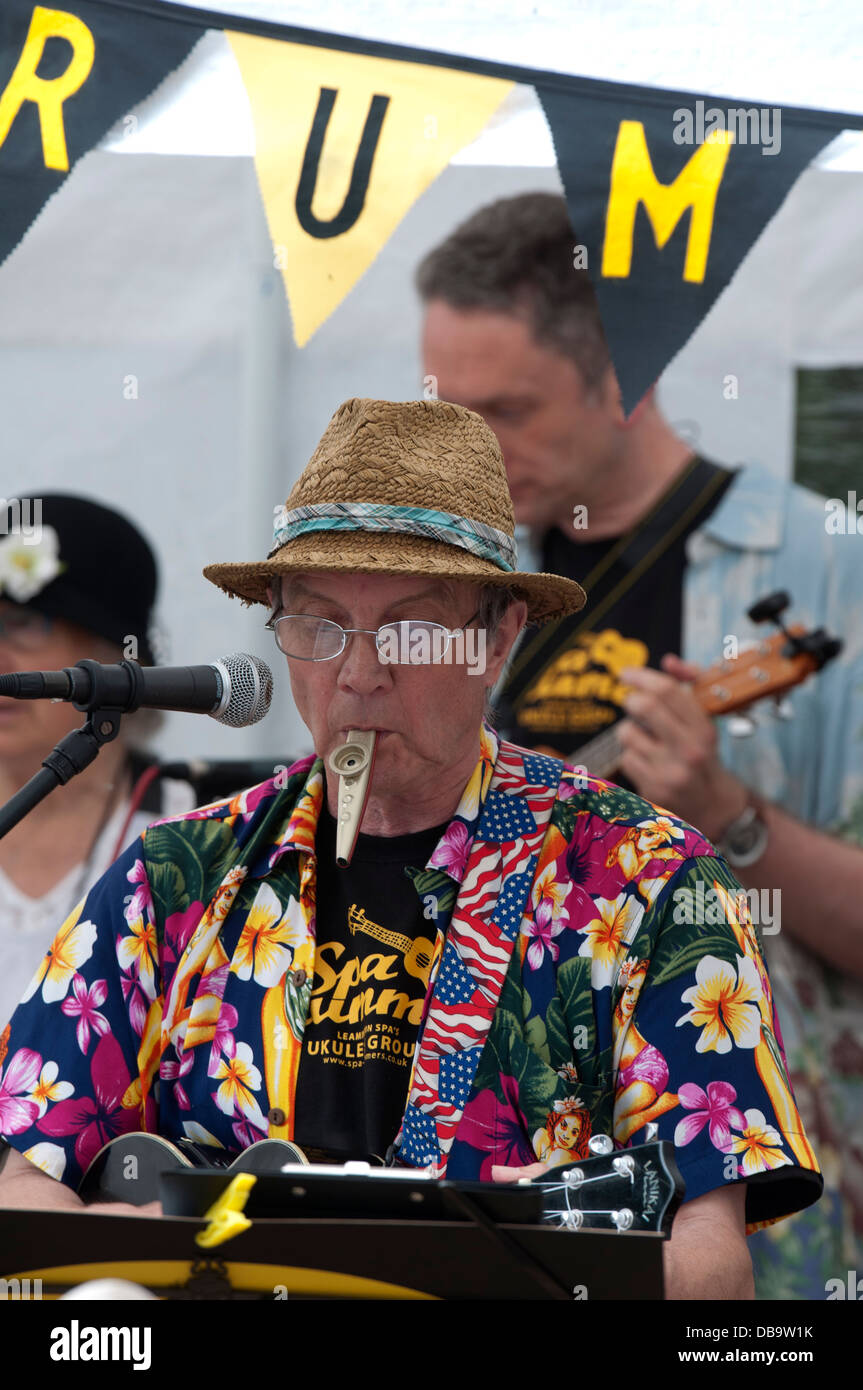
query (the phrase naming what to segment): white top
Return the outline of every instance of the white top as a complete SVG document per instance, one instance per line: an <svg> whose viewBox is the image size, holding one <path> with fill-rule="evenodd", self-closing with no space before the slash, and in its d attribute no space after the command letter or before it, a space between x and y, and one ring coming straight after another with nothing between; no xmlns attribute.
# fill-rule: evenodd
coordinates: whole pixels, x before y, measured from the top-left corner
<svg viewBox="0 0 863 1390"><path fill-rule="evenodd" d="M113 861L116 842L129 808L129 797L116 808L105 825L94 847L88 881L81 881L83 862L76 864L63 879L39 898L32 898L15 885L0 867L0 1032L4 1028L25 992L41 959L68 915ZM124 849L154 821L189 811L196 805L192 789L187 783L165 780L162 784L163 808L155 817L151 811L139 810L131 819Z"/></svg>

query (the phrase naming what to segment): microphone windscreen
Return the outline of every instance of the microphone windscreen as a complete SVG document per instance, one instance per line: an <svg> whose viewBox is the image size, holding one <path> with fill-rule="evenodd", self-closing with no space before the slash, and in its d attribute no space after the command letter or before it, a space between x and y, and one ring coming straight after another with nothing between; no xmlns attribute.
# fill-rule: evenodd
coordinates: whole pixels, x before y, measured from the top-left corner
<svg viewBox="0 0 863 1390"><path fill-rule="evenodd" d="M269 710L273 691L273 679L271 670L262 659L247 653L234 653L219 660L214 665L221 675L223 683L222 701L212 715L217 721L232 727L246 727L260 721Z"/></svg>

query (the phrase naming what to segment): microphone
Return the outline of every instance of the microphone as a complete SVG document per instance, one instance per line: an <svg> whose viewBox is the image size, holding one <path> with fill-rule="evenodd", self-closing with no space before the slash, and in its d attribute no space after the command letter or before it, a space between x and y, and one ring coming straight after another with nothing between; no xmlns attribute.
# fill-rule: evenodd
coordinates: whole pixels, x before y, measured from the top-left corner
<svg viewBox="0 0 863 1390"><path fill-rule="evenodd" d="M71 702L83 712L103 708L128 712L143 707L207 714L230 727L245 727L261 720L270 708L273 686L272 672L265 662L253 655L236 652L209 665L143 668L128 659L109 666L87 659L59 671L10 673L0 676L0 695L20 699L51 699Z"/></svg>

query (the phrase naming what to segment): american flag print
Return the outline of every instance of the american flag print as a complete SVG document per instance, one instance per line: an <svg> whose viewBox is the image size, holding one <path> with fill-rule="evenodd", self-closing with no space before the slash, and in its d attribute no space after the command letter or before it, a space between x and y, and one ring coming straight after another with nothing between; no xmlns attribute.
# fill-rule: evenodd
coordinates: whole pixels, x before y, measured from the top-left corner
<svg viewBox="0 0 863 1390"><path fill-rule="evenodd" d="M399 1142L400 1159L412 1163L432 1164L440 1177L445 1173L447 1157L465 1106L523 920L559 785L562 763L504 744L494 746L495 763L452 917L423 1032L416 1053L407 1111Z"/></svg>

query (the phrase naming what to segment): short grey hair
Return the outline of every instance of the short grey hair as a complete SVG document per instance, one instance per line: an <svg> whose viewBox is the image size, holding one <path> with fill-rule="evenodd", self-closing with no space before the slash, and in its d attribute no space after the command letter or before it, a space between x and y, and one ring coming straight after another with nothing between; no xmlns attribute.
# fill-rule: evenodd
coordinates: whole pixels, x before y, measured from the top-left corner
<svg viewBox="0 0 863 1390"><path fill-rule="evenodd" d="M572 227L565 198L557 193L537 192L501 199L479 209L425 256L416 271L416 285L423 302L439 299L456 309L492 311L526 319L537 343L573 360L589 390L597 389L611 361L610 354L592 282L586 270L574 265L574 251L578 239Z"/></svg>
<svg viewBox="0 0 863 1390"><path fill-rule="evenodd" d="M478 620L480 626L486 629L488 639L493 639L504 616L512 603L518 601L518 596L508 586L487 584L482 586L479 595ZM487 723L494 725L493 687L486 688L483 716Z"/></svg>
<svg viewBox="0 0 863 1390"><path fill-rule="evenodd" d="M490 637L494 636L506 612L511 604L516 601L516 596L511 589L505 586L492 585L488 584L481 587L479 598L478 620L481 627L485 628Z"/></svg>

